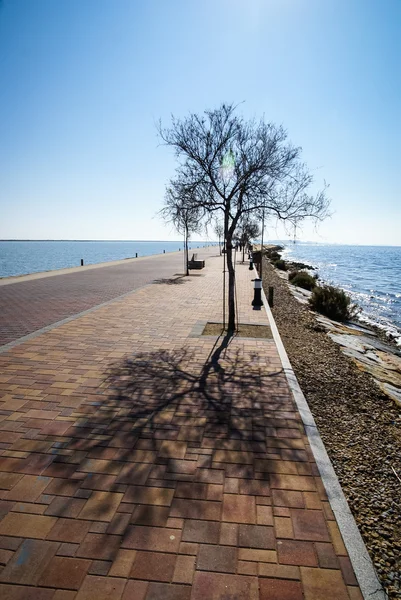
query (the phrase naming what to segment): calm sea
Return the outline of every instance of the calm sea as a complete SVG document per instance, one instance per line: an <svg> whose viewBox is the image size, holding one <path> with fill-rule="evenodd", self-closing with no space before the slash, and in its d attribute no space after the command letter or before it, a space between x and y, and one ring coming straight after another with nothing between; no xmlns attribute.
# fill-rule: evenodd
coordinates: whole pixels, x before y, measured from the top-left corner
<svg viewBox="0 0 401 600"><path fill-rule="evenodd" d="M140 256L146 256L176 251L184 249L182 241L171 242L157 241L0 241L0 277L5 277L64 268L80 266L80 260L84 258L84 264L93 264L135 257L136 253ZM189 245L193 250L212 242L194 242Z"/></svg>
<svg viewBox="0 0 401 600"><path fill-rule="evenodd" d="M297 243L285 245L284 259L303 261L317 267L320 278L325 282L343 288L362 309L361 319L379 326L389 333L397 338L397 342L401 345L401 246L361 246Z"/></svg>

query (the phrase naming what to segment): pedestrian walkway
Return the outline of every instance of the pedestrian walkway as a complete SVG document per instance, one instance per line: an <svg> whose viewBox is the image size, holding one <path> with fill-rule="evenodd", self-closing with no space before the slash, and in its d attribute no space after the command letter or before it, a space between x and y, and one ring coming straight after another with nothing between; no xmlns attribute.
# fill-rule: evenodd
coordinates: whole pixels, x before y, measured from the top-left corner
<svg viewBox="0 0 401 600"><path fill-rule="evenodd" d="M222 258L208 258L205 269L185 278L146 287L40 335L0 355L1 424L0 479L0 597L9 600L359 600L363 599L321 480L273 339L208 337L199 335L206 321L222 321ZM265 311L251 310L253 273L247 265L237 264L237 299L240 323L268 325Z"/></svg>
<svg viewBox="0 0 401 600"><path fill-rule="evenodd" d="M183 272L183 251L133 259L129 259L101 265L89 265L84 267L31 275L20 277L0 279L0 347L45 327L107 302L155 281L163 281ZM219 252L216 247L193 249L202 257L214 256Z"/></svg>

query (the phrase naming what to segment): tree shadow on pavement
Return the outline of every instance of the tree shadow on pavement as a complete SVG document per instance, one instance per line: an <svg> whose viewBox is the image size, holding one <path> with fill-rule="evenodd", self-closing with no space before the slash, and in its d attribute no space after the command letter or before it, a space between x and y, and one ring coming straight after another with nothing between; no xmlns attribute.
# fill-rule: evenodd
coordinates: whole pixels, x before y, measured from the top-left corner
<svg viewBox="0 0 401 600"><path fill-rule="evenodd" d="M121 535L122 546L136 548L133 529L137 526L164 527L170 518L211 519L203 511L215 510L218 503L210 497L210 485L221 493L224 477L232 477L247 482L250 492L243 489L241 493L253 493L255 478L260 489L268 485L269 473L260 468L256 474L255 461L265 458L268 451L267 436L273 436L272 414L275 409L288 410L288 400L279 396L284 376L282 368L274 368L256 353L251 353L242 345L230 344L231 338L227 336L218 340L206 360L203 347L138 353L115 363L105 375L104 388L97 390L96 401L88 401L80 411L85 419L66 431L67 441L58 445L62 451L55 462L68 462L76 468L80 487L97 495L95 520L107 521L118 494L120 505L106 532ZM272 447L285 448L285 441Z"/></svg>

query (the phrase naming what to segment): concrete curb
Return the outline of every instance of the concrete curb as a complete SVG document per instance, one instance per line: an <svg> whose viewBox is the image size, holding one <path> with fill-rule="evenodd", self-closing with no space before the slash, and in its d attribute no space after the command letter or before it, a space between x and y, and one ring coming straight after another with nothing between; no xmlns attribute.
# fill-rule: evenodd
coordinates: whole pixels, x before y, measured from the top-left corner
<svg viewBox="0 0 401 600"><path fill-rule="evenodd" d="M265 295L262 288L262 297L269 322L286 377L302 419L311 448L329 499L330 504L335 516L364 599L369 600L387 600L387 596L382 587L375 570L372 562L343 492L318 430L312 414L290 363Z"/></svg>

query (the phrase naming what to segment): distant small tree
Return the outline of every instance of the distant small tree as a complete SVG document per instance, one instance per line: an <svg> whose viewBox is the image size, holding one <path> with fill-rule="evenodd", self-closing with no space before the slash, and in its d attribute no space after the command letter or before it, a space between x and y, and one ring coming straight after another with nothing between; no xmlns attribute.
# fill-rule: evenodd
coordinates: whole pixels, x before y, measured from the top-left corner
<svg viewBox="0 0 401 600"><path fill-rule="evenodd" d="M175 228L184 238L184 253L185 275L189 276L189 267L188 242L191 234L200 232L202 228L202 214L203 212L201 208L195 209L190 207L190 203L187 200L186 195L187 191L180 186L173 182L171 186L166 191L164 205L159 213L165 222L172 223Z"/></svg>
<svg viewBox="0 0 401 600"><path fill-rule="evenodd" d="M222 253L222 240L224 240L224 228L222 223L218 222L216 222L214 226L214 231L218 238L219 242L220 256Z"/></svg>
<svg viewBox="0 0 401 600"><path fill-rule="evenodd" d="M237 235L242 248L242 263L245 259L245 246L250 244L250 242L260 236L260 228L258 223L246 217L247 218L242 219L238 227Z"/></svg>
<svg viewBox="0 0 401 600"><path fill-rule="evenodd" d="M177 185L184 190L182 209L189 212L201 210L207 224L219 214L223 218L226 255L229 276L228 289L228 331L235 331L235 270L233 260L233 242L238 224L243 218L264 213L266 218L275 217L294 226L308 217L320 220L327 216L328 204L325 189L312 196L309 191L313 179L301 159L301 149L287 142L287 133L281 126L254 120L246 121L235 113L236 107L231 104L222 104L218 109L205 111L203 115L191 114L183 120L172 118L171 128L164 128L159 124L158 133L166 145L173 147L179 162L175 177L169 185Z"/></svg>

